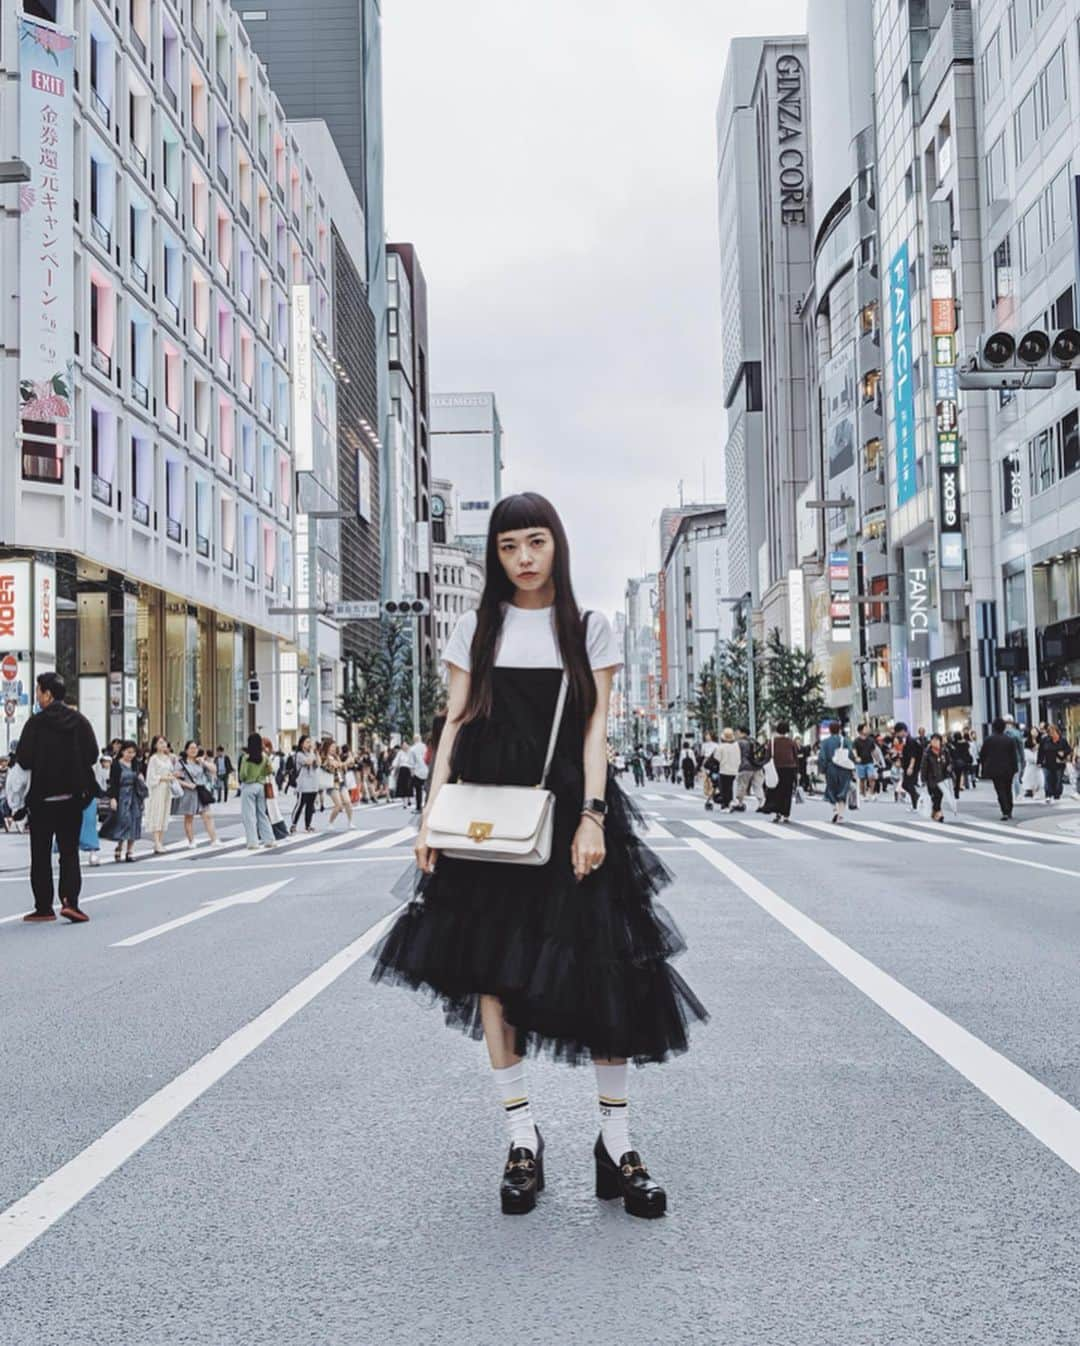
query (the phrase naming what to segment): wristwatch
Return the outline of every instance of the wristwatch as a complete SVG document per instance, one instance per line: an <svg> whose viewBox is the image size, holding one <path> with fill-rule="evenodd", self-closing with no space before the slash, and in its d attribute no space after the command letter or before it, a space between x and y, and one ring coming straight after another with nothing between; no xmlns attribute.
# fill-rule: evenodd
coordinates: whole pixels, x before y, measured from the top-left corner
<svg viewBox="0 0 1080 1346"><path fill-rule="evenodd" d="M608 807L606 801L601 798L588 798L583 801L582 812L594 812L602 816L606 814Z"/></svg>

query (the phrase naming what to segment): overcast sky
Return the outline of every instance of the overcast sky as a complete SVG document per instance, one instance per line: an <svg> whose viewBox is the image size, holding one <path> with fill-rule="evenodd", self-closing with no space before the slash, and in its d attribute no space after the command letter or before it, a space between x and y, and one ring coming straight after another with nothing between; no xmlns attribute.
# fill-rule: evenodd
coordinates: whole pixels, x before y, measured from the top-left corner
<svg viewBox="0 0 1080 1346"><path fill-rule="evenodd" d="M567 524L578 601L612 614L622 606L626 578L658 567L658 509L677 502L680 477L687 502L702 499L702 467L709 499L722 498L723 409L720 382L719 247L716 224L715 109L731 36L802 31L804 0L573 0L383 0L386 219L389 238L416 243L428 282L432 391L494 391L505 431L506 491L535 489L551 498Z"/></svg>

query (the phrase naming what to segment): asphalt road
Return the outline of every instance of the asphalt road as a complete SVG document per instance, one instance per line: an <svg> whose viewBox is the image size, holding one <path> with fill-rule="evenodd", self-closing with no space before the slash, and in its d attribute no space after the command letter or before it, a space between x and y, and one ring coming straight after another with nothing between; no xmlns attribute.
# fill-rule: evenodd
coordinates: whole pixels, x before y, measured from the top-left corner
<svg viewBox="0 0 1080 1346"><path fill-rule="evenodd" d="M985 785L946 828L921 822L899 805L875 802L835 829L824 803L808 801L787 830L749 813L730 819L666 783L636 792L654 844L677 876L664 898L691 945L677 965L713 1014L682 1058L631 1072L631 1136L670 1197L664 1220L638 1221L592 1195L591 1148L597 1128L593 1072L529 1062L530 1093L546 1139L547 1187L530 1217L502 1217L496 1192L506 1148L484 1047L445 1030L440 1013L400 989L370 986L367 951L395 906L388 889L410 860L410 817L397 805L360 811L353 834L307 838L254 857L234 844L87 872L88 925L25 926L16 918L31 905L12 838L0 854L0 1013L5 1107L0 1111L0 1345L5 1346L257 1346L667 1342L758 1346L1037 1346L1080 1341L1080 1110L1080 805L1021 806L1016 827L999 826Z"/></svg>

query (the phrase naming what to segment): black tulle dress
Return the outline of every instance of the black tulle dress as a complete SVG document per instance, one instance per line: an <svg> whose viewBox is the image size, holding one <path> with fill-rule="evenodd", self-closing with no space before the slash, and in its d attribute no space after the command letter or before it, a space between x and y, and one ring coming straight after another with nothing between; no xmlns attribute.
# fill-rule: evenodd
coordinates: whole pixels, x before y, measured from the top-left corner
<svg viewBox="0 0 1080 1346"><path fill-rule="evenodd" d="M671 916L652 898L673 876L660 859L633 831L641 813L609 773L605 862L579 882L574 877L570 853L584 795L583 753L584 723L568 699L547 785L557 795L551 858L544 867L438 858L433 874L423 874L413 863L391 890L409 904L372 951L371 981L407 985L443 1007L446 1024L481 1040L480 995L488 992L502 999L504 1019L515 1028L515 1054L547 1057L576 1066L597 1057L625 1057L642 1066L687 1050L689 1022L709 1019L704 1006L668 960L687 947ZM539 780L561 677L559 668L494 667L493 714L460 728L454 743L450 780L531 786Z"/></svg>

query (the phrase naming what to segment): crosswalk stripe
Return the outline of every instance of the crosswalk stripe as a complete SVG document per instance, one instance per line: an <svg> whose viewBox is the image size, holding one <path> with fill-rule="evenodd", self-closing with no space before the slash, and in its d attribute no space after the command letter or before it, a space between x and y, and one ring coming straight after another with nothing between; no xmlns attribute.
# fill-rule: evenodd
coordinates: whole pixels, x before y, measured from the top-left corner
<svg viewBox="0 0 1080 1346"><path fill-rule="evenodd" d="M373 841L364 842L362 849L376 849L393 847L407 840L413 839L417 833L417 829L409 825L387 835L378 838Z"/></svg>
<svg viewBox="0 0 1080 1346"><path fill-rule="evenodd" d="M674 834L655 820L647 817L645 829L641 834L644 839L671 839Z"/></svg>
<svg viewBox="0 0 1080 1346"><path fill-rule="evenodd" d="M875 843L875 838L863 835L851 829L846 821L842 824L836 824L799 819L796 826L810 828L828 835L833 839Z"/></svg>
<svg viewBox="0 0 1080 1346"><path fill-rule="evenodd" d="M977 829L1003 833L1015 836L1017 830L1015 826L1010 827L1005 824L965 818L961 826ZM1063 836L1053 833L1040 833L1028 834L1027 839L1075 846L1080 845L1080 838ZM977 836L971 839L977 840L981 838Z"/></svg>
<svg viewBox="0 0 1080 1346"><path fill-rule="evenodd" d="M971 840L971 833L964 826L945 823L938 823L921 818L912 818L909 825L938 832L943 832L949 836L961 838L967 841ZM995 835L984 839L989 843L1004 845L1032 845L1032 842L1014 835L1006 836Z"/></svg>
<svg viewBox="0 0 1080 1346"><path fill-rule="evenodd" d="M709 820L687 819L685 824L702 835L709 838L729 840L747 839L740 833L730 826L726 827Z"/></svg>
<svg viewBox="0 0 1080 1346"><path fill-rule="evenodd" d="M895 836L905 841L915 841L928 844L952 844L949 838L929 835L924 836L920 833L913 833L909 827L900 825L868 820L850 820L844 825L856 828L868 828L880 833Z"/></svg>
<svg viewBox="0 0 1080 1346"><path fill-rule="evenodd" d="M740 816L737 822L737 826L750 828L767 834L780 840L791 842L810 839L804 834L800 835L786 826L763 822L756 819L751 819Z"/></svg>
<svg viewBox="0 0 1080 1346"><path fill-rule="evenodd" d="M371 830L355 830L349 829L341 833L335 833L305 847L302 854L307 855L330 850L369 835Z"/></svg>

